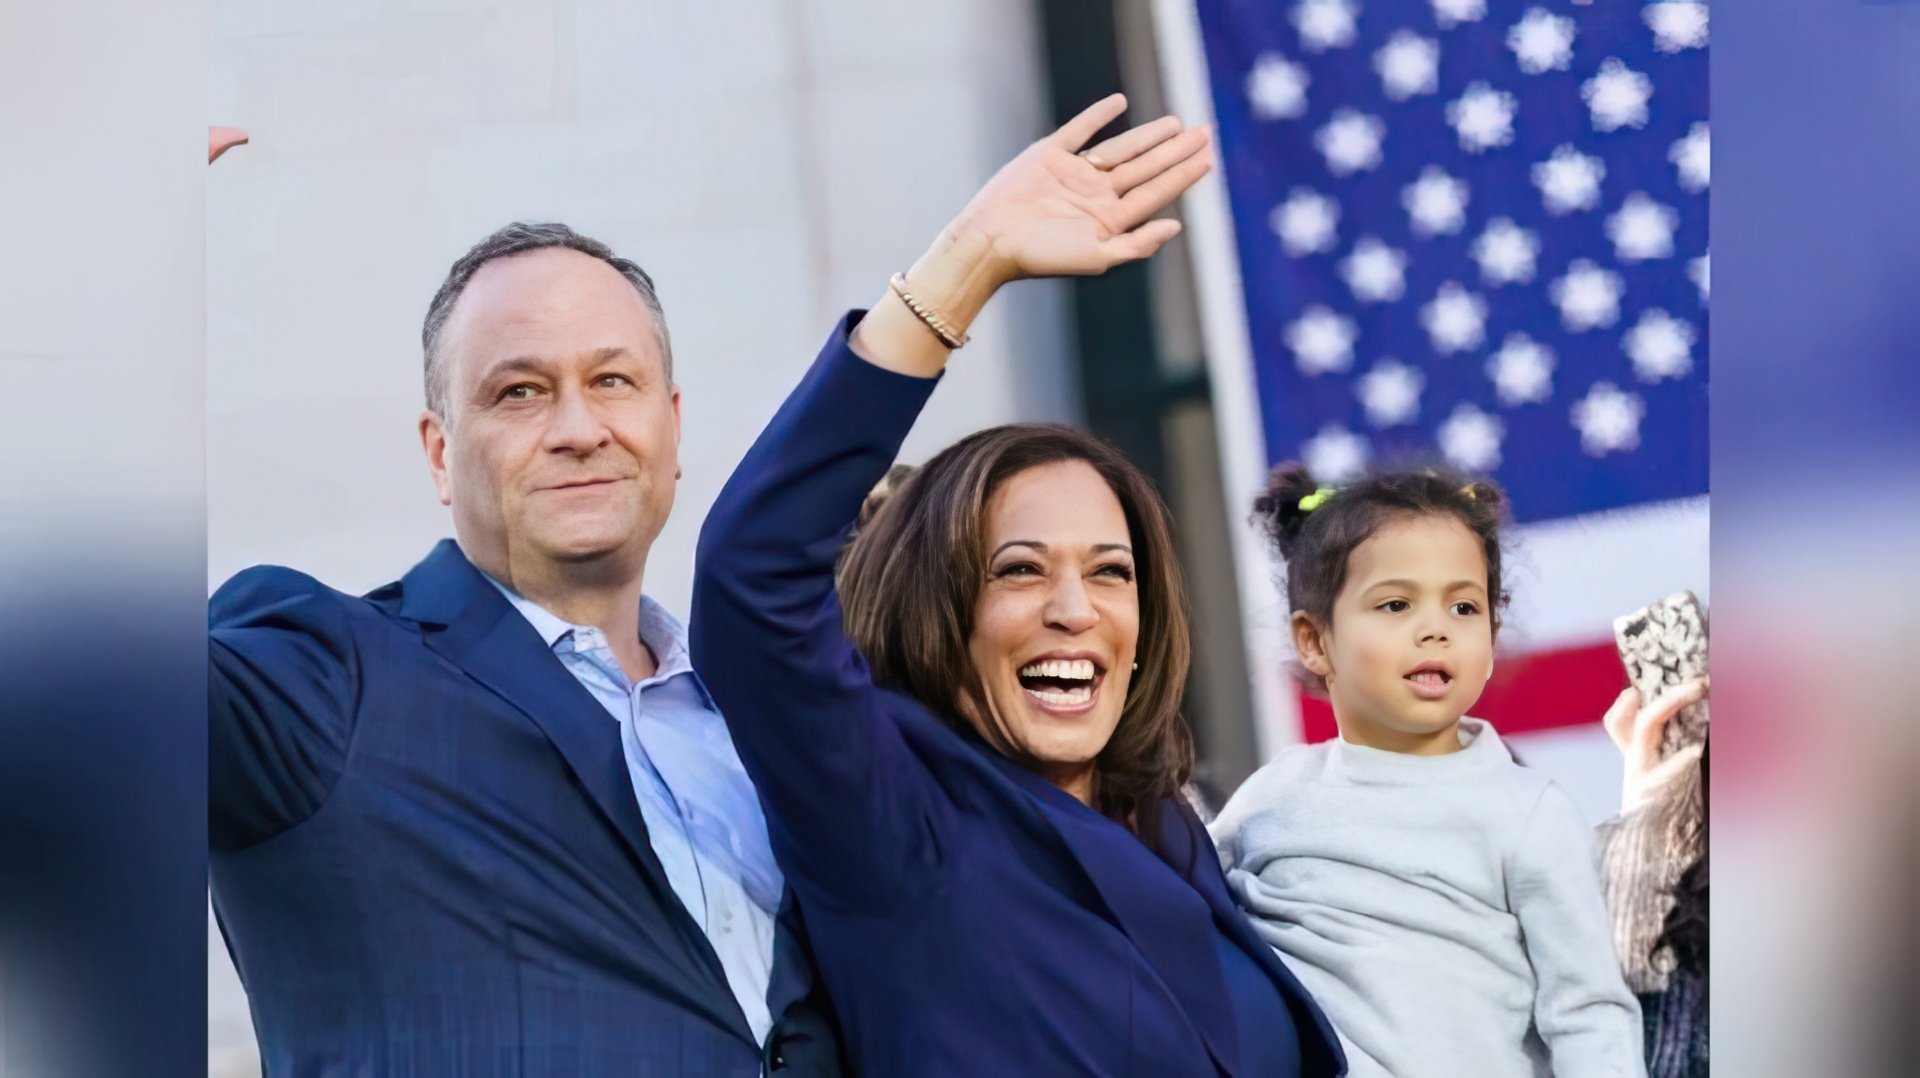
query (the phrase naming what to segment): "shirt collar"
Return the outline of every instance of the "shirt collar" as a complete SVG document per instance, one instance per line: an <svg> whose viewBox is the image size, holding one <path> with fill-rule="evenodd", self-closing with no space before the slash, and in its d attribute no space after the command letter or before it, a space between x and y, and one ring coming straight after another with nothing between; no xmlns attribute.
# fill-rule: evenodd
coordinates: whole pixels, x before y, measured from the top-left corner
<svg viewBox="0 0 1920 1078"><path fill-rule="evenodd" d="M508 602L526 618L550 649L556 646L573 629L573 625L530 600L525 598L499 582L488 574L482 572L483 576L495 587Z"/></svg>
<svg viewBox="0 0 1920 1078"><path fill-rule="evenodd" d="M657 668L651 681L660 682L681 674L693 674L685 626L660 604L644 594L640 599L639 636L655 657ZM483 576L496 588L509 603L525 617L550 649L557 648L568 634L585 626L576 626L529 599L525 598L484 572Z"/></svg>
<svg viewBox="0 0 1920 1078"><path fill-rule="evenodd" d="M657 666L656 679L664 680L682 673L693 674L685 626L660 604L643 594L640 601L639 635L654 655Z"/></svg>

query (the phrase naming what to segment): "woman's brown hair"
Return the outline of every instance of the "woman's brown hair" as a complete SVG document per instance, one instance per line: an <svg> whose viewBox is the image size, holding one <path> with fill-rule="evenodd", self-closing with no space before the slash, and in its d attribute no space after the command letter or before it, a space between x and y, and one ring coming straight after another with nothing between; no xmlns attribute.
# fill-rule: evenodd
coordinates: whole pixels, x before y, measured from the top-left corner
<svg viewBox="0 0 1920 1078"><path fill-rule="evenodd" d="M883 483L890 490L863 509L861 523L836 572L846 631L870 665L876 683L912 695L958 729L973 730L962 709L962 700L977 714L988 715L985 692L967 652L976 604L988 576L984 519L990 499L1003 483L1030 468L1063 461L1085 461L1104 479L1123 509L1131 536L1140 610L1135 670L1115 733L1094 761L1094 808L1149 840L1156 802L1176 795L1192 771L1192 736L1180 710L1191 658L1188 615L1182 579L1174 552L1170 515L1152 483L1113 446L1078 429L1052 424L1016 424L993 428L965 437L904 478L896 468Z"/></svg>

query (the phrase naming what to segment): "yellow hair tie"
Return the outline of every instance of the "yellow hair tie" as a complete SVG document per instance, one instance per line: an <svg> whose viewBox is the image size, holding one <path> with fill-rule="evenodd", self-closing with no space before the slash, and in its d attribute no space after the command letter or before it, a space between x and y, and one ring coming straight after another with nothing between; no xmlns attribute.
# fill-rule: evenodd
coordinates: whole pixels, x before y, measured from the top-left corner
<svg viewBox="0 0 1920 1078"><path fill-rule="evenodd" d="M1469 483L1460 488L1459 493L1467 499L1471 501L1477 501L1477 497L1473 483Z"/></svg>
<svg viewBox="0 0 1920 1078"><path fill-rule="evenodd" d="M1304 513L1310 513L1326 502L1335 492L1335 488L1323 485L1299 500L1298 505L1299 510Z"/></svg>

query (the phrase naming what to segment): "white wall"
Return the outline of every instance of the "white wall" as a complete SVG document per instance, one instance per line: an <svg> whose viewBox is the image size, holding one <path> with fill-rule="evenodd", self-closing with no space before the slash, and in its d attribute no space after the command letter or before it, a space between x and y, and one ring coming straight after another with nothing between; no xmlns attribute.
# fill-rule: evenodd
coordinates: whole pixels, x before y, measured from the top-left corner
<svg viewBox="0 0 1920 1078"><path fill-rule="evenodd" d="M344 590L366 590L399 576L451 527L429 484L414 428L421 401L418 332L426 304L451 261L490 230L514 218L562 219L642 263L660 283L685 398L684 482L649 569L649 592L684 612L697 525L727 473L798 377L841 310L873 300L990 172L1048 126L1037 27L1022 0L403 0L220 0L213 5L209 121L245 127L254 139L211 168L207 194L208 566L213 585L254 562L295 565ZM916 460L968 430L1014 419L1075 419L1064 290L1031 282L1002 297L981 321L906 452ZM243 1003L216 932L210 954L210 1068L223 1075L255 1069Z"/></svg>

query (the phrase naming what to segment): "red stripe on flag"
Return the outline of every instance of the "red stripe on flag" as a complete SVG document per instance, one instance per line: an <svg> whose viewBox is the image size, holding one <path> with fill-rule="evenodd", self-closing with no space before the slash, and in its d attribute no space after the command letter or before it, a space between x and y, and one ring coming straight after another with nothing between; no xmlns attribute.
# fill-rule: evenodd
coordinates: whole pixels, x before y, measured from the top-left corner
<svg viewBox="0 0 1920 1078"><path fill-rule="evenodd" d="M1626 685L1626 674L1612 641L1605 643L1499 657L1495 672L1470 714L1488 721L1503 735L1597 722ZM1329 739L1338 732L1329 702L1301 693L1302 738L1309 743Z"/></svg>

